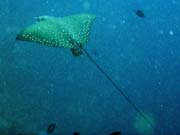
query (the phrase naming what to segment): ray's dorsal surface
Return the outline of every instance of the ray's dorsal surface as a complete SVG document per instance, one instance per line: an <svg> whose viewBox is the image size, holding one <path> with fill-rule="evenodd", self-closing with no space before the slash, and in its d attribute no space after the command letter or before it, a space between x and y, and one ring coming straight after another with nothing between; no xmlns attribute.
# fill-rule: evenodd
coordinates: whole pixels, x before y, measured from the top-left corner
<svg viewBox="0 0 180 135"><path fill-rule="evenodd" d="M37 22L36 23L31 25L23 30L17 35L16 39L19 40L37 43L51 47L57 47L70 48L73 54L73 55L78 56L82 54L77 47L78 45L83 46L87 43L91 27L92 24L95 19L95 16L90 14L77 14L79 15L75 15L59 18L48 16L41 16L36 18Z"/></svg>

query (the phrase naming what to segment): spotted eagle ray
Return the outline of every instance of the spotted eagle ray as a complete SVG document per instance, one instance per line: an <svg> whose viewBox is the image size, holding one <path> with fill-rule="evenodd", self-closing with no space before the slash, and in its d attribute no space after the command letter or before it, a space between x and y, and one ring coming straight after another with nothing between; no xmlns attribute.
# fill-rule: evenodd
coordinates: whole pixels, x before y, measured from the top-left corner
<svg viewBox="0 0 180 135"><path fill-rule="evenodd" d="M79 48L81 47L87 43L90 30L90 28L95 18L95 16L94 15L86 14L82 14L78 15L74 15L60 18L57 18L49 16L41 16L36 18L37 22L34 24L26 28L21 32L17 35L16 39L19 40L28 41L37 43L45 45L51 47L57 47L70 48L74 56L78 56L82 54L83 53L81 49Z"/></svg>
<svg viewBox="0 0 180 135"><path fill-rule="evenodd" d="M118 86L111 78L91 56L86 50L84 47L85 45L88 41L88 39L90 32L91 27L95 19L95 15L89 14L79 14L75 15L63 17L56 18L58 17L45 16L41 16L36 18L36 23L31 25L23 30L17 35L16 39L19 40L37 43L51 47L56 47L69 48L74 56L79 56L83 54L83 52L87 55L90 60L99 70L111 83L118 91L137 112L152 128L153 128L155 132L156 130L152 124L146 117L142 111L138 108L136 104L131 101L130 99Z"/></svg>

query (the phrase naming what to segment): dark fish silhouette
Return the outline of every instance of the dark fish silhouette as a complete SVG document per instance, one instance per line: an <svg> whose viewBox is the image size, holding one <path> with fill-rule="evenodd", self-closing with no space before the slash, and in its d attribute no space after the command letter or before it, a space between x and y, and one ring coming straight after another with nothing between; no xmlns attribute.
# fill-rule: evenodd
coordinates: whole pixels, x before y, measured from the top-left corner
<svg viewBox="0 0 180 135"><path fill-rule="evenodd" d="M52 134L54 131L56 127L56 125L57 124L53 123L49 125L47 131L48 134Z"/></svg>
<svg viewBox="0 0 180 135"><path fill-rule="evenodd" d="M135 14L140 17L143 18L145 18L145 15L143 11L141 10L135 10Z"/></svg>
<svg viewBox="0 0 180 135"><path fill-rule="evenodd" d="M80 133L78 132L74 132L73 135L80 135Z"/></svg>
<svg viewBox="0 0 180 135"><path fill-rule="evenodd" d="M119 131L115 132L114 132L109 135L121 135L121 132Z"/></svg>

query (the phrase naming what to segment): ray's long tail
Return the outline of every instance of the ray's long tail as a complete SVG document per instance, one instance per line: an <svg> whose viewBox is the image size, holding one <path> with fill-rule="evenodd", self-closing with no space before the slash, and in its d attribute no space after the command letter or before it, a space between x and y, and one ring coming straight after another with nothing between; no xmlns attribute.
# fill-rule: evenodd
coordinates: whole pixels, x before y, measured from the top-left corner
<svg viewBox="0 0 180 135"><path fill-rule="evenodd" d="M120 94L121 95L122 95L125 99L134 109L150 126L154 131L156 134L157 132L157 130L144 114L142 110L141 112L141 108L140 110L137 105L134 103L132 101L119 87L111 78L101 67L100 65L96 63L96 62L86 50L87 49L85 49L82 47L81 46L82 51L86 54L89 59L97 68L111 83Z"/></svg>

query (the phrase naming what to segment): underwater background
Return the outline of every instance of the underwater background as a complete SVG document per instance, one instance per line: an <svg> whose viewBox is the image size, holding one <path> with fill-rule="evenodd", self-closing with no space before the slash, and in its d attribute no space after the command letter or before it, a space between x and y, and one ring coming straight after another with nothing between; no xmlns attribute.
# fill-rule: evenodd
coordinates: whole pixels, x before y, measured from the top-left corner
<svg viewBox="0 0 180 135"><path fill-rule="evenodd" d="M110 133L114 131L120 131L124 134L152 134L153 131L128 102L118 92L112 85L91 62L85 54L79 57L73 57L69 49L57 48L52 48L32 43L16 41L16 35L25 27L35 22L35 17L43 15L47 15L59 17L82 13L90 13L96 15L96 19L92 27L88 43L85 48L95 60L111 77L126 94L151 121L159 134L180 134L180 37L180 1L176 0L150 0L146 1L140 0L113 0L109 1L105 0L33 0L29 1L25 0L0 0L0 87L0 133L32 133L43 134L49 124L53 122L58 125L54 133L71 134L75 131L85 134L96 134L101 135ZM142 10L145 14L145 18L141 18L134 13L138 9Z"/></svg>

